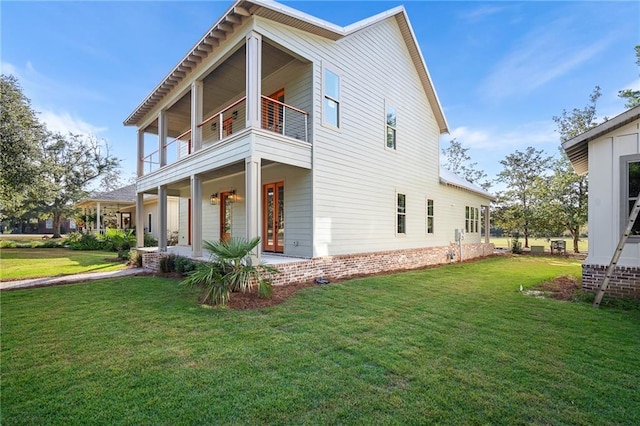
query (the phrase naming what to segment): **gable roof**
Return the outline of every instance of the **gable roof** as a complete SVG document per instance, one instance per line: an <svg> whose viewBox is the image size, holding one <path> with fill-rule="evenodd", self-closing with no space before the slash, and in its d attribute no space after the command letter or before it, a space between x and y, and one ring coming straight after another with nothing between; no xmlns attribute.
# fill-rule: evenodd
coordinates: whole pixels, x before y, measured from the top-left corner
<svg viewBox="0 0 640 426"><path fill-rule="evenodd" d="M332 40L341 39L390 17L395 17L434 114L441 134L449 132L448 125L416 38L403 5L397 7L347 26L342 27L273 1L259 0L237 0L231 6L152 91L138 107L124 120L124 125L135 125L162 100L162 98L186 78L197 66L205 58L217 50L219 39L223 39L233 32L233 27L252 15L261 17Z"/></svg>
<svg viewBox="0 0 640 426"><path fill-rule="evenodd" d="M640 118L640 104L587 131L573 138L562 143L562 146L573 166L574 170L579 174L584 174L588 172L588 143L633 121Z"/></svg>
<svg viewBox="0 0 640 426"><path fill-rule="evenodd" d="M468 191L472 192L485 197L492 201L496 201L496 197L491 194L480 186L474 184L469 182L456 174L445 168L441 167L440 170L440 183L445 185L454 187Z"/></svg>
<svg viewBox="0 0 640 426"><path fill-rule="evenodd" d="M136 184L132 184L127 186L115 189L115 190L103 192L94 192L89 195L86 200L97 201L105 201L125 203L136 203Z"/></svg>

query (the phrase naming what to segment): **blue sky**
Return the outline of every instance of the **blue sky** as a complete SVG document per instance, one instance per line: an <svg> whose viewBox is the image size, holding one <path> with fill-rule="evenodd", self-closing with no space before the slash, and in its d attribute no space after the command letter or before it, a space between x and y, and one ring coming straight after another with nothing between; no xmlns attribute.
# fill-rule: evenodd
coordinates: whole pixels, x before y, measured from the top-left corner
<svg viewBox="0 0 640 426"><path fill-rule="evenodd" d="M600 85L603 95L598 104L598 115L612 117L623 111L624 101L617 97L618 89L640 88L639 69L635 64L634 46L640 42L640 2L560 2L406 1L331 2L282 1L287 5L336 24L344 26L401 4L405 6L449 123L451 134L442 136L443 146L454 136L468 147L475 161L492 177L501 170L500 160L510 153L533 145L555 155L560 142L551 117L566 109L585 106L594 86ZM21 2L3 1L1 7L1 73L15 75L41 118L53 130L92 133L108 140L116 156L122 159L122 175L127 179L135 173L136 137L134 128L122 126L123 121L230 5L231 1L163 2Z"/></svg>

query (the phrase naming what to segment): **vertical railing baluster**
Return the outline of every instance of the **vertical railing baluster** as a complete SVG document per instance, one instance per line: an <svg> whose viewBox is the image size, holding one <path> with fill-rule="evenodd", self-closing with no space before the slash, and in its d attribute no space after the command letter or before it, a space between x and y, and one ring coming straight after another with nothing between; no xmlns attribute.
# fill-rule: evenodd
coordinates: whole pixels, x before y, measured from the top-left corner
<svg viewBox="0 0 640 426"><path fill-rule="evenodd" d="M286 130L285 132L286 126L286 112L287 108L281 106L282 110L283 119L282 124L282 134L283 136L286 135Z"/></svg>
<svg viewBox="0 0 640 426"><path fill-rule="evenodd" d="M223 136L223 124L224 114L221 112L219 116L219 141L222 140Z"/></svg>
<svg viewBox="0 0 640 426"><path fill-rule="evenodd" d="M305 133L305 142L308 142L308 115L306 114L304 114Z"/></svg>

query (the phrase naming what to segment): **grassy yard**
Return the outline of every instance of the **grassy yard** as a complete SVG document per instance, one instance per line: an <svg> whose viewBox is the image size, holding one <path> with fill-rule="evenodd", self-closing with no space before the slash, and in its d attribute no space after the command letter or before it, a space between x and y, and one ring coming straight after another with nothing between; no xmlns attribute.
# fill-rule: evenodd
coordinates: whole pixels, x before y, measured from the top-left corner
<svg viewBox="0 0 640 426"><path fill-rule="evenodd" d="M494 243L496 247L509 248L511 247L510 243L511 239L504 237L491 237L490 242ZM546 251L550 251L550 242L545 238L529 238L529 246L535 245L544 246ZM578 245L581 253L588 253L588 238L581 238ZM572 254L573 250L573 238L563 238L566 243L567 252ZM523 249L524 247L524 238L522 237L518 239L522 244ZM552 238L553 241L559 238Z"/></svg>
<svg viewBox="0 0 640 426"><path fill-rule="evenodd" d="M594 309L588 304L563 302L522 295L518 286L530 287L554 276L580 274L579 262L545 257L497 258L427 270L367 278L304 289L283 304L255 312L200 308L195 303L196 295L170 279L142 277L3 293L1 300L2 343L1 392L2 424L134 424L138 425L227 424L640 424L640 310Z"/></svg>
<svg viewBox="0 0 640 426"><path fill-rule="evenodd" d="M0 279L7 280L33 278L74 274L86 272L99 272L116 270L125 268L124 262L104 261L108 258L112 259L116 257L116 253L101 251L77 251L63 248L53 249L37 248L39 249L0 249Z"/></svg>

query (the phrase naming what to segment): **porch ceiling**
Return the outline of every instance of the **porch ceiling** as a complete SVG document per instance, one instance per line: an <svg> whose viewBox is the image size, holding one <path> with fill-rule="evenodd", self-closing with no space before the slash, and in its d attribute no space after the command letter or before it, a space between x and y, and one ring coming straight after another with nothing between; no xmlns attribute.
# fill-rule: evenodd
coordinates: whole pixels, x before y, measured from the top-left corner
<svg viewBox="0 0 640 426"><path fill-rule="evenodd" d="M245 92L246 78L246 46L242 45L203 79L203 111L206 117L219 111L233 99L238 98ZM174 138L189 129L191 124L191 92L189 91L167 110L168 124L168 136ZM288 53L268 42L264 42L262 46L262 78L265 78L296 59ZM146 133L158 134L157 120L144 129Z"/></svg>

